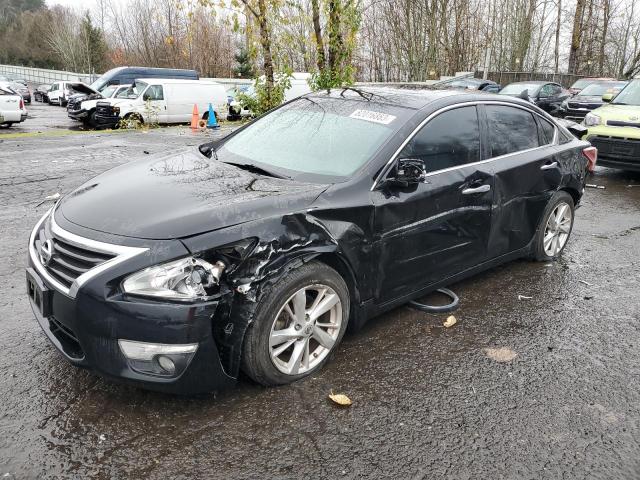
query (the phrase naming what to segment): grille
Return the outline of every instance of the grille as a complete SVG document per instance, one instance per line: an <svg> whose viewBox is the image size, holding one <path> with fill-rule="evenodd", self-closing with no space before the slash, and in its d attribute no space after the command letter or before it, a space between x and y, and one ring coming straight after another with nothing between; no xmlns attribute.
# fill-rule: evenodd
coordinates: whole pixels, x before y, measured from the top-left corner
<svg viewBox="0 0 640 480"><path fill-rule="evenodd" d="M73 99L69 99L67 105L67 110L68 112L72 112L78 110L80 106L80 102L77 100Z"/></svg>
<svg viewBox="0 0 640 480"><path fill-rule="evenodd" d="M98 102L96 108L96 113L97 115L106 116L116 116L111 105L112 104L110 104L106 102Z"/></svg>
<svg viewBox="0 0 640 480"><path fill-rule="evenodd" d="M621 138L615 137L595 136L588 139L598 150L598 156L603 158L639 160L640 158L640 140Z"/></svg>
<svg viewBox="0 0 640 480"><path fill-rule="evenodd" d="M40 230L34 241L34 245L41 262L48 273L59 282L69 288L78 277L95 267L115 257L116 256L94 251L68 243L68 242L54 236L45 224Z"/></svg>
<svg viewBox="0 0 640 480"><path fill-rule="evenodd" d="M608 126L630 127L640 128L640 123L638 122L625 121L615 120L608 120L607 123Z"/></svg>
<svg viewBox="0 0 640 480"><path fill-rule="evenodd" d="M592 110L601 106L603 104L593 103L586 103L568 102L568 107L572 109L583 109Z"/></svg>

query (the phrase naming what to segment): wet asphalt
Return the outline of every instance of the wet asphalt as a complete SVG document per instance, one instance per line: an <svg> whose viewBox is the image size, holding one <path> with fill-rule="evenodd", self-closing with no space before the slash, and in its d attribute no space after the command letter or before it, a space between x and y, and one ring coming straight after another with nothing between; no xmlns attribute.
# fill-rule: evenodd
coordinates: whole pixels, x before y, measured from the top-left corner
<svg viewBox="0 0 640 480"><path fill-rule="evenodd" d="M60 478L137 479L248 478L567 479L640 479L640 175L600 168L589 181L606 189L587 189L569 244L560 260L549 264L516 261L452 286L461 299L456 326L443 328L446 315L430 315L402 307L371 321L362 331L346 336L333 361L318 374L291 386L264 389L243 378L230 392L191 398L169 396L111 383L67 364L46 339L33 317L25 293L24 269L30 228L51 204L45 197L68 191L94 175L121 163L202 143L204 138L225 133L192 133L184 126L140 132L104 133L69 131L74 125L59 107L35 105L30 108L31 117L19 128L0 131L0 427L0 479ZM340 409L326 398L331 391L349 395L354 405Z"/></svg>

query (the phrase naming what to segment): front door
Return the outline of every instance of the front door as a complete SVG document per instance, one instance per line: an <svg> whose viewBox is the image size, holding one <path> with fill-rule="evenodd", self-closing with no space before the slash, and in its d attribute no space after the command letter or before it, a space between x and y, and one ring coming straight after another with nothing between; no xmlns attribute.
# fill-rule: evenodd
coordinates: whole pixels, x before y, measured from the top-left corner
<svg viewBox="0 0 640 480"><path fill-rule="evenodd" d="M372 192L375 209L375 228L377 239L379 272L376 292L379 303L384 303L445 279L482 262L487 256L488 233L490 229L493 179L491 173L480 161L481 145L477 109L474 105L443 111L424 125L403 149L396 160L404 158L418 159L424 162L426 175L423 182L406 187L384 185Z"/></svg>
<svg viewBox="0 0 640 480"><path fill-rule="evenodd" d="M149 85L143 94L143 99L142 114L146 123L168 123L167 108L167 103L164 94L163 85Z"/></svg>

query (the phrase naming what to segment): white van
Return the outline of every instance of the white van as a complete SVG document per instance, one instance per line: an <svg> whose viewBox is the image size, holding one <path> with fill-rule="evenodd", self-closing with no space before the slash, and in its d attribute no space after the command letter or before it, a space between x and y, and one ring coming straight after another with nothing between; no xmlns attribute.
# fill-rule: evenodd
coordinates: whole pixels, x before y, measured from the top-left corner
<svg viewBox="0 0 640 480"><path fill-rule="evenodd" d="M68 97L74 93L70 85L78 82L57 81L52 84L48 93L49 103L55 105L66 106Z"/></svg>
<svg viewBox="0 0 640 480"><path fill-rule="evenodd" d="M194 104L198 107L199 118L204 119L208 118L208 107L210 103L214 109L218 118L224 118L220 115L226 115L226 93L223 85L215 82L196 80L162 79L136 79L125 98L120 97L97 102L95 120L97 125L101 127L115 127L122 120L134 119L146 123L170 124L175 123L187 123L191 120Z"/></svg>
<svg viewBox="0 0 640 480"><path fill-rule="evenodd" d="M6 128L11 126L14 123L18 123L24 121L27 117L27 111L22 97L8 86L4 84L0 84L0 127Z"/></svg>

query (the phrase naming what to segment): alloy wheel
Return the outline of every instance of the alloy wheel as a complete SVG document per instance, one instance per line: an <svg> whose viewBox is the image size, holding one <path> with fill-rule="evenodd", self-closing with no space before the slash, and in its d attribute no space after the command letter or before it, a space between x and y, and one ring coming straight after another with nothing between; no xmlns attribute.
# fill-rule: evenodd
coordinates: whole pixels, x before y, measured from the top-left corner
<svg viewBox="0 0 640 480"><path fill-rule="evenodd" d="M275 367L281 372L287 375L297 375L305 373L315 368L327 357L333 348L338 338L342 321L342 304L338 295L330 286L319 284L314 284L300 289L293 294L278 311L271 328L269 342L270 358Z"/></svg>
<svg viewBox="0 0 640 480"><path fill-rule="evenodd" d="M556 206L548 218L545 229L543 241L544 253L550 257L554 257L558 255L565 245L570 234L573 218L573 214L570 206L564 202L560 202Z"/></svg>

